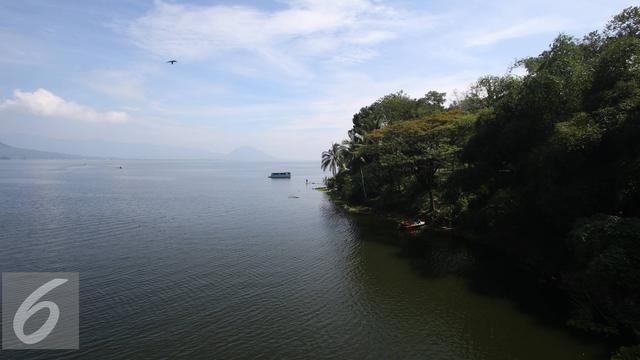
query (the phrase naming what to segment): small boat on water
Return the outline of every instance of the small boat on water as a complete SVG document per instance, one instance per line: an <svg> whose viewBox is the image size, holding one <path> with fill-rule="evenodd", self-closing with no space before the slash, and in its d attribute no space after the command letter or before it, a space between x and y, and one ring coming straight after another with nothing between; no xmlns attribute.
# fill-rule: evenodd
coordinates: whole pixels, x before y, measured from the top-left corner
<svg viewBox="0 0 640 360"><path fill-rule="evenodd" d="M284 178L288 179L291 178L291 173L289 172L281 172L277 173L270 173L272 174L267 177L274 179L279 178Z"/></svg>
<svg viewBox="0 0 640 360"><path fill-rule="evenodd" d="M426 225L426 222L422 220L411 221L409 220L405 220L400 223L400 228L406 230L413 230L418 229Z"/></svg>

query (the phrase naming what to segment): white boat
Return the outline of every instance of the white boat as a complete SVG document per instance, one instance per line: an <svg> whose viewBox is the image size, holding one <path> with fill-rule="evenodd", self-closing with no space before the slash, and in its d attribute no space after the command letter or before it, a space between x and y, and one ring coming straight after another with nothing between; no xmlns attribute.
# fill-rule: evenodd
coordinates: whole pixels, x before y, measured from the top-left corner
<svg viewBox="0 0 640 360"><path fill-rule="evenodd" d="M278 173L270 173L272 174L267 177L271 178L284 178L288 179L291 178L291 173L289 172L282 172Z"/></svg>

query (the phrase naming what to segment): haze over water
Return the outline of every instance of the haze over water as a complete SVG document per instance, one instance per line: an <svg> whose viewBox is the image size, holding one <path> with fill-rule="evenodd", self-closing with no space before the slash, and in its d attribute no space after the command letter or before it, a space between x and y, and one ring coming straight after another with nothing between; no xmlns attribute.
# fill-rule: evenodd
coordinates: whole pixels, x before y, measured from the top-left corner
<svg viewBox="0 0 640 360"><path fill-rule="evenodd" d="M304 180L320 183L323 177L316 163L272 164L232 164L206 161L0 161L0 271L80 272L80 351L10 352L15 358L257 358L410 358L439 359L595 359L603 356L603 346L588 344L524 311L508 297L486 294L472 285L467 274L498 287L508 275L488 271L484 260L463 244L450 238L430 237L414 238L398 234L391 224L371 218L348 216ZM270 180L266 175L276 171L292 171L291 180ZM407 250L417 246L425 254L416 261L407 256Z"/></svg>

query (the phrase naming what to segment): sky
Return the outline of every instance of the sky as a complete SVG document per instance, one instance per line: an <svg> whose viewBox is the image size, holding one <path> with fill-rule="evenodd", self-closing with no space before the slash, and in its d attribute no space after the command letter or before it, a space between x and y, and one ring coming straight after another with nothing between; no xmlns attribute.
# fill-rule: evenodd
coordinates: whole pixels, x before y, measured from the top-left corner
<svg viewBox="0 0 640 360"><path fill-rule="evenodd" d="M352 115L381 96L401 90L416 98L431 90L447 92L451 100L454 91L462 92L481 75L503 75L517 59L541 53L560 32L580 37L604 26L611 17L636 1L612 0L602 1L398 0L169 1L111 0L73 1L24 0L0 2L0 142L12 143L11 139L26 138L103 143L149 144L222 153L244 146L252 146L281 159L314 160L335 141L343 139L351 124ZM172 58L179 61L173 65L165 63Z"/></svg>

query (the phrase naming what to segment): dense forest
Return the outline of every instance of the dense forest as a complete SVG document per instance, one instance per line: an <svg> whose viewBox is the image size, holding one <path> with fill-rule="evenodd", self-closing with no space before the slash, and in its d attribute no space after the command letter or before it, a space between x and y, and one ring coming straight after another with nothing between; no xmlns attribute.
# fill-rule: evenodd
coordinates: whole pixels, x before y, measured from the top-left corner
<svg viewBox="0 0 640 360"><path fill-rule="evenodd" d="M505 76L483 76L464 93L448 100L445 93L431 91L418 100L400 92L385 96L356 113L347 139L334 145L322 154L322 167L332 172L327 184L337 196L350 203L369 206L376 209L423 217L434 226L454 228L517 259L564 291L574 308L567 321L568 325L587 331L621 339L622 343L632 344L640 342L640 7L630 7L614 17L604 29L590 33L581 39L560 34L542 54L517 61ZM614 359L639 358L640 346L622 348ZM521 77L512 73L515 68L526 70Z"/></svg>

